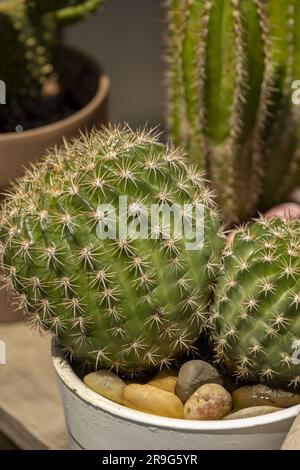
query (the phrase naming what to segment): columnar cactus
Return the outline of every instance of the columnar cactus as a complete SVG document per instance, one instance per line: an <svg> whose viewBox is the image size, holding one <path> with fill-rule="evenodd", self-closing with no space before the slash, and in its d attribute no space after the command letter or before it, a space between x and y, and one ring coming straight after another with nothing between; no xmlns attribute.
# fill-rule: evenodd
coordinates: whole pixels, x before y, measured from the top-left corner
<svg viewBox="0 0 300 470"><path fill-rule="evenodd" d="M4 129L22 123L27 113L39 106L39 99L43 85L51 73L55 70L57 54L56 49L59 43L59 30L65 23L74 21L85 16L95 10L103 0L0 0L0 35L1 39L0 62L0 79L6 83L7 97L7 104L0 107L0 128Z"/></svg>
<svg viewBox="0 0 300 470"><path fill-rule="evenodd" d="M228 367L228 371L243 380L264 382L274 385L283 385L300 388L300 223L297 219L291 220L278 219L270 220L262 218L252 225L242 228L235 234L233 242L226 248L223 269L219 276L211 322L216 357Z"/></svg>
<svg viewBox="0 0 300 470"><path fill-rule="evenodd" d="M176 144L183 143L193 159L206 174L217 194L224 218L230 223L245 220L259 209L269 207L285 198L295 184L300 175L299 142L299 109L291 103L292 81L300 78L300 3L296 0L168 0L169 22L169 68L168 72L169 92L168 118L171 135Z"/></svg>
<svg viewBox="0 0 300 470"><path fill-rule="evenodd" d="M48 156L43 163L28 171L7 199L1 214L0 235L4 282L17 293L16 303L24 308L28 319L42 328L53 331L59 343L71 355L96 367L109 367L128 372L135 372L159 365L167 364L182 352L190 350L204 328L211 294L210 290L218 270L223 241L219 220L209 192L200 174L185 161L181 151L162 145L151 131L133 132L124 126L96 132ZM158 212L162 207L177 208L184 221L193 225L199 243L192 247L186 244L192 237L188 231L177 232L179 218L161 219ZM136 236L130 231L120 234L125 226L123 216L127 212L130 225L143 227L141 236ZM110 227L111 236L104 235L105 221L112 220L116 208L116 232ZM120 196L127 197L128 211L119 208ZM200 219L196 215L196 208L204 209ZM153 214L159 218L153 223Z"/></svg>

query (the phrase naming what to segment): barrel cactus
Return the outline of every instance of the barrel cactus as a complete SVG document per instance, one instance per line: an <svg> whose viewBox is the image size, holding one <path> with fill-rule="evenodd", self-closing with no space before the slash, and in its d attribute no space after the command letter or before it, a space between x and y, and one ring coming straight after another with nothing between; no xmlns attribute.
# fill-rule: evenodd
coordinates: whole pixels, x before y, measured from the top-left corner
<svg viewBox="0 0 300 470"><path fill-rule="evenodd" d="M243 380L268 383L272 385L300 387L300 222L295 219L278 219L270 220L261 218L252 225L239 229L225 251L224 264L219 277L212 317L212 336L217 358L228 367L228 371Z"/></svg>
<svg viewBox="0 0 300 470"><path fill-rule="evenodd" d="M54 333L58 342L69 355L97 367L110 367L130 373L169 363L180 354L191 349L205 326L212 288L217 271L224 238L214 204L201 175L185 161L182 151L160 143L154 133L145 130L133 132L128 128L119 126L92 132L91 136L82 138L49 155L44 162L29 170L17 183L2 208L0 227L3 279L9 289L14 291L17 305L23 307L29 322ZM166 218L162 213L172 208L178 210ZM189 245L193 238L190 227L194 227L195 245ZM181 221L183 229L177 232Z"/></svg>
<svg viewBox="0 0 300 470"><path fill-rule="evenodd" d="M292 85L300 76L300 3L296 0L168 0L169 25L168 44L168 122L171 136L176 144L184 144L191 157L206 174L217 194L223 217L229 224L246 220L257 213L257 209L262 210L283 201L299 180L300 170L299 147L299 106L293 106L291 97L294 92Z"/></svg>
<svg viewBox="0 0 300 470"><path fill-rule="evenodd" d="M52 72L56 70L57 50L59 43L59 32L62 26L85 16L95 10L103 0L0 0L0 34L1 40L0 63L0 80L6 83L7 104L0 107L0 130L13 128L17 124L23 124L27 114L34 111L38 105L43 85Z"/></svg>

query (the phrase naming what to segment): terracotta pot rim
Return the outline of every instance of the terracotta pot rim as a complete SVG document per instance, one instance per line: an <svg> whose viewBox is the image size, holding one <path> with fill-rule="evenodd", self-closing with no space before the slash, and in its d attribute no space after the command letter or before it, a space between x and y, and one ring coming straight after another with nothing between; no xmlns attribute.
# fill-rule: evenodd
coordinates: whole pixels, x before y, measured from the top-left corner
<svg viewBox="0 0 300 470"><path fill-rule="evenodd" d="M0 133L0 144L6 142L31 138L34 138L38 135L51 133L70 125L74 125L78 122L85 120L85 118L93 113L102 103L107 96L110 86L110 78L104 73L102 73L100 68L96 61L83 52L68 46L63 49L81 56L84 60L89 62L95 70L98 70L99 79L96 92L89 102L79 110L67 117L59 120L53 123L38 127L33 129L29 129L19 133L15 132L8 132Z"/></svg>
<svg viewBox="0 0 300 470"><path fill-rule="evenodd" d="M248 428L256 428L261 426L273 424L296 417L300 411L300 405L299 405L262 416L232 420L204 421L196 421L180 419L167 418L153 415L131 409L113 402L98 394L87 387L74 372L70 364L63 355L61 348L57 346L53 339L52 346L52 359L55 370L58 376L71 393L75 394L88 405L128 421L140 423L146 426L153 426L159 428L164 428L191 431L219 431L242 430Z"/></svg>

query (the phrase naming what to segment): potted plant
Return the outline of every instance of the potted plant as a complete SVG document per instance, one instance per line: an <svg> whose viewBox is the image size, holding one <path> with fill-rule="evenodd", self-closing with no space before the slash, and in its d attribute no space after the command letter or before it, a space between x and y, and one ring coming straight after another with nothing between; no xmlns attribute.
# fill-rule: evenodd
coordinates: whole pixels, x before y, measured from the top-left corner
<svg viewBox="0 0 300 470"><path fill-rule="evenodd" d="M48 146L60 145L64 138L74 137L80 129L91 128L93 124L107 121L107 99L109 84L108 79L95 62L80 52L66 48L61 43L61 33L62 27L83 18L94 11L102 1L98 0L52 0L42 1L5 0L0 2L0 31L2 47L2 55L0 63L1 96L0 115L0 187L4 188L14 179L22 174L23 166L40 158Z"/></svg>
<svg viewBox="0 0 300 470"><path fill-rule="evenodd" d="M211 195L202 176L184 157L181 150L160 143L154 134L145 130L133 132L126 125L96 131L47 156L41 164L26 172L4 204L0 220L0 246L3 280L25 312L26 321L39 328L51 331L55 337L53 359L62 392L71 447L89 449L170 449L279 448L292 421L300 409L300 395L296 393L298 364L293 362L293 344L300 334L297 320L299 301L296 290L299 280L297 241L300 233L300 222L296 220L263 219L239 230L228 246ZM190 360L193 352L199 352L201 359ZM211 341L198 344L208 334ZM218 371L212 364L217 360L220 364ZM285 390L291 383L296 389ZM286 310L281 311L283 299Z"/></svg>
<svg viewBox="0 0 300 470"><path fill-rule="evenodd" d="M39 159L44 153L48 146L61 145L63 140L76 136L80 130L91 129L94 124L107 122L107 103L109 87L109 80L93 60L81 52L61 46L61 33L62 27L87 16L95 10L102 0L54 0L40 1L6 0L0 2L0 29L1 43L0 78L1 82L0 95L0 188L5 188L13 180L22 174L24 166ZM6 301L1 292L0 301L2 306L0 318L2 322L20 318L6 305Z"/></svg>

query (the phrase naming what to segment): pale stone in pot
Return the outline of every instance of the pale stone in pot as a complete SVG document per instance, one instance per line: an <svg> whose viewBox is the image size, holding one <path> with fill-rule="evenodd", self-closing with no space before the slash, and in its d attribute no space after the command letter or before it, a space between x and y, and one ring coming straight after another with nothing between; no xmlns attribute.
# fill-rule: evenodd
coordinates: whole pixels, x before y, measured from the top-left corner
<svg viewBox="0 0 300 470"><path fill-rule="evenodd" d="M205 384L198 388L196 392L187 400L184 406L184 418L192 420L214 420L221 419L232 410L232 399L230 393L225 388L218 384Z"/></svg>
<svg viewBox="0 0 300 470"><path fill-rule="evenodd" d="M213 366L206 362L201 360L192 360L187 362L180 368L179 372L175 391L176 395L180 398L183 403L202 385L209 383L216 383L221 385L223 384L223 380L216 369Z"/></svg>
<svg viewBox="0 0 300 470"><path fill-rule="evenodd" d="M269 406L256 406L247 408L231 413L224 418L224 420L228 420L241 419L255 417L264 415L276 412L276 411L280 411L282 408L275 407Z"/></svg>
<svg viewBox="0 0 300 470"><path fill-rule="evenodd" d="M148 383L148 385L151 385L163 390L173 393L175 393L175 387L176 387L178 371L175 369L170 369L164 368L155 375Z"/></svg>
<svg viewBox="0 0 300 470"><path fill-rule="evenodd" d="M166 417L173 418L183 418L183 405L177 396L172 393L165 391L151 385L129 384L123 389L123 404L128 407L143 412Z"/></svg>
<svg viewBox="0 0 300 470"><path fill-rule="evenodd" d="M89 388L103 396L117 403L122 404L122 394L126 384L118 375L113 372L103 369L89 374L84 377L84 382Z"/></svg>

